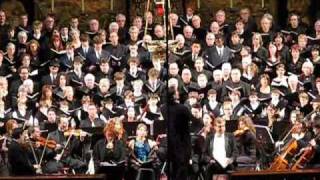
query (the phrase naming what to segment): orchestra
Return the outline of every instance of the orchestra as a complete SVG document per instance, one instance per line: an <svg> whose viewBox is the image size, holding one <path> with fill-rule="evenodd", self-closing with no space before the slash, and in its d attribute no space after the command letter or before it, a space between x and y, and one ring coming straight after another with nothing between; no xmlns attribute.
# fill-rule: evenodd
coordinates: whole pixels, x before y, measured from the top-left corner
<svg viewBox="0 0 320 180"><path fill-rule="evenodd" d="M88 16L85 21L80 21L79 17L73 17L67 20L69 25L59 23L59 15L48 14L42 21L36 20L30 23L21 23L16 27L12 27L4 9L0 10L0 175L20 176L93 174L104 173L108 179L130 180L149 173L157 180L171 176L175 179L197 179L227 178L219 175L241 170L260 171L296 171L309 168L320 168L320 45L320 19L307 26L300 21L299 13L291 13L288 18L288 25L281 30L273 16L267 12L258 18L253 16L248 8L241 8L236 18L229 18L227 11L220 9L213 14L213 20L207 25L192 7L186 7L187 13L185 17L169 11L170 24L160 24L159 17L151 11L145 12L146 17L127 17L121 13L117 14L115 21L101 25L99 20ZM28 19L28 14L20 17Z"/></svg>

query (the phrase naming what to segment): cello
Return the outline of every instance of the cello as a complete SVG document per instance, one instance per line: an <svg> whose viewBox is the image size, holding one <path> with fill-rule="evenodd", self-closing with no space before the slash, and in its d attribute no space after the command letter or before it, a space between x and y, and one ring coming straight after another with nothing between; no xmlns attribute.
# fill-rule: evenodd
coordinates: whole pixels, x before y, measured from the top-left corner
<svg viewBox="0 0 320 180"><path fill-rule="evenodd" d="M306 164L312 160L315 154L316 150L310 143L302 152L302 154L300 153L299 152L298 157L300 154L300 156L291 167L291 170L295 170L302 169L306 166ZM313 140L318 140L320 137L320 135L319 135Z"/></svg>
<svg viewBox="0 0 320 180"><path fill-rule="evenodd" d="M295 154L296 154L298 149L298 145L297 140L296 141L293 137L284 148L283 147L282 153L279 154L274 160L269 169L269 170L276 171L286 170L289 169L289 164L291 160L292 156L293 158Z"/></svg>

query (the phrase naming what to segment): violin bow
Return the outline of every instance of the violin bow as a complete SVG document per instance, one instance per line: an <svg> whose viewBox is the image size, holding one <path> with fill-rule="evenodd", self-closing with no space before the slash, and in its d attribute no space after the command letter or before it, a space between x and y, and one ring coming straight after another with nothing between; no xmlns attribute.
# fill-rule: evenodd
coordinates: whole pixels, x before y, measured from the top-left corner
<svg viewBox="0 0 320 180"><path fill-rule="evenodd" d="M29 136L27 133L26 135L28 139L29 140L27 140L29 144L32 151L33 156L36 163L37 165L38 163L39 162L37 158L33 147Z"/></svg>
<svg viewBox="0 0 320 180"><path fill-rule="evenodd" d="M60 154L61 158L62 156L63 155L65 150L69 143L71 138L73 135L73 133L71 133L67 140L67 141L61 153Z"/></svg>
<svg viewBox="0 0 320 180"><path fill-rule="evenodd" d="M42 154L39 162L39 166L41 166L41 165L44 155L47 145L50 134L49 136L49 133L46 139L46 140L43 151L42 150Z"/></svg>

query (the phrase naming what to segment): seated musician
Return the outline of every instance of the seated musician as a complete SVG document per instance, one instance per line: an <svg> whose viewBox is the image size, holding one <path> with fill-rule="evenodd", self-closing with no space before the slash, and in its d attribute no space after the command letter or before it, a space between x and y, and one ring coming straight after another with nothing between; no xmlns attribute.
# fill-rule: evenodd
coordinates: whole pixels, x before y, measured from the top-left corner
<svg viewBox="0 0 320 180"><path fill-rule="evenodd" d="M214 120L214 133L206 138L205 145L203 150L202 161L207 164L207 168L206 179L211 180L213 174L218 174L225 173L229 170L234 169L234 163L238 152L237 151L236 143L233 135L225 132L226 128L225 125L225 120L219 117Z"/></svg>
<svg viewBox="0 0 320 180"><path fill-rule="evenodd" d="M312 138L309 142L306 147L301 150L302 151L306 151L306 150L310 151L311 156L307 157L309 162L307 165L308 168L319 168L320 166L320 128L320 116L318 115L316 115L313 121L313 132L314 134Z"/></svg>
<svg viewBox="0 0 320 180"><path fill-rule="evenodd" d="M9 171L10 169L10 175L18 176L25 175L35 175L36 173L35 169L36 165L35 166L31 163L31 159L29 159L28 147L29 147L24 135L23 134L23 130L20 128L15 128L13 131L12 135L12 139L11 143L8 148L8 159L10 166Z"/></svg>
<svg viewBox="0 0 320 180"><path fill-rule="evenodd" d="M239 150L239 155L236 160L236 161L238 165L243 164L250 164L255 163L256 159L256 137L255 135L256 131L252 121L250 117L246 116L241 116L238 121L238 128L234 133L235 138L236 136L236 141L238 152Z"/></svg>
<svg viewBox="0 0 320 180"><path fill-rule="evenodd" d="M112 118L114 119L110 119L108 123L108 126L111 126L113 123L114 128L113 128L115 132L117 138L121 141L126 142L127 138L127 134L123 126L123 124L121 120L121 118Z"/></svg>
<svg viewBox="0 0 320 180"><path fill-rule="evenodd" d="M126 156L126 152L125 145L122 141L118 139L117 134L114 129L114 124L113 126L111 123L106 125L103 131L105 138L102 139L97 142L94 147L93 152L93 156L95 164L96 172L100 172L104 170L104 166L108 166L119 167L118 169L112 169L112 173L108 173L107 176L108 179L117 179L121 180L124 174L122 166ZM103 163L107 165L100 164Z"/></svg>
<svg viewBox="0 0 320 180"><path fill-rule="evenodd" d="M156 143L152 140L147 138L148 134L147 126L143 123L141 123L137 126L136 133L136 138L131 140L128 144L129 149L130 153L130 165L132 172L132 176L135 180L136 172L140 167L144 168L153 168L156 172L158 169L159 163L158 158L156 152L158 148Z"/></svg>
<svg viewBox="0 0 320 180"><path fill-rule="evenodd" d="M281 140L276 142L276 147L280 147L285 144L286 144L293 138L298 141L299 148L302 148L306 146L311 139L312 137L312 133L308 131L308 129L305 122L304 123L302 115L300 112L296 112L294 110L291 114L291 118L290 119L293 126L289 132L287 133L290 133ZM294 113L297 116L295 117L294 118Z"/></svg>
<svg viewBox="0 0 320 180"><path fill-rule="evenodd" d="M43 169L44 173L58 173L62 170L60 165L66 166L78 173L84 173L87 168L85 163L80 160L81 155L82 143L84 139L85 134L80 134L80 140L72 132L68 134L69 122L70 119L67 116L61 115L58 124L58 129L48 134L50 140L54 140L57 144L49 159L49 161Z"/></svg>

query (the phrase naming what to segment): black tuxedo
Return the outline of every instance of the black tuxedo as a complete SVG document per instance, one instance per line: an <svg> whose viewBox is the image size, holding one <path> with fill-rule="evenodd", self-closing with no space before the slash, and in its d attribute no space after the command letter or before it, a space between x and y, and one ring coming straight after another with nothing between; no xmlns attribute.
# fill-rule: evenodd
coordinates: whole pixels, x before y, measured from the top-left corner
<svg viewBox="0 0 320 180"><path fill-rule="evenodd" d="M150 81L145 82L143 87L143 91L149 96L152 94L158 94L159 97L160 95L160 100L161 102L165 102L164 95L165 97L166 88L166 84L163 82L158 80L157 83L156 87L154 89L152 86L149 82Z"/></svg>
<svg viewBox="0 0 320 180"><path fill-rule="evenodd" d="M225 145L226 157L228 158L232 158L234 161L237 156L238 151L237 150L234 136L230 133L225 133ZM213 159L213 155L212 155L214 143L215 135L214 133L213 133L206 137L205 144L203 151L203 160L205 163L209 163L209 161Z"/></svg>
<svg viewBox="0 0 320 180"><path fill-rule="evenodd" d="M207 33L206 29L199 27L201 28L194 28L194 32L193 33L195 34L196 38L202 42L206 41L205 40L206 35Z"/></svg>
<svg viewBox="0 0 320 180"><path fill-rule="evenodd" d="M77 172L81 172L83 173L87 168L85 163L79 160L82 155L82 146L83 146L79 139L76 138L78 137L72 136L70 140L65 152L62 157L61 160L62 163L66 164L76 171ZM64 147L67 141L68 137L64 136L64 132L63 132L58 129L48 134L49 138L50 139L55 141L63 147ZM52 170L51 168L53 167L48 167L48 170L50 171Z"/></svg>
<svg viewBox="0 0 320 180"><path fill-rule="evenodd" d="M131 89L127 86L125 84L122 88L120 93L118 94L117 90L117 86L116 85L112 87L109 92L111 93L109 94L113 94L113 102L117 105L123 104L124 102L124 95L125 91L129 90Z"/></svg>

